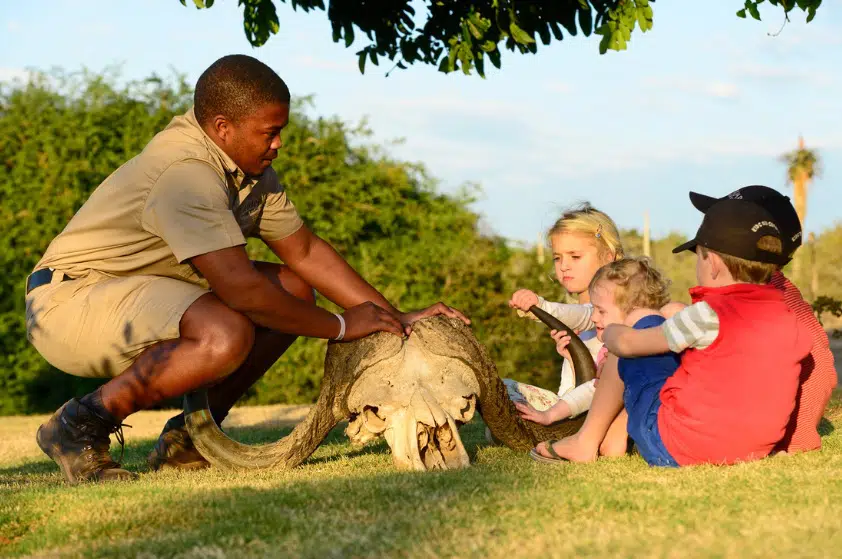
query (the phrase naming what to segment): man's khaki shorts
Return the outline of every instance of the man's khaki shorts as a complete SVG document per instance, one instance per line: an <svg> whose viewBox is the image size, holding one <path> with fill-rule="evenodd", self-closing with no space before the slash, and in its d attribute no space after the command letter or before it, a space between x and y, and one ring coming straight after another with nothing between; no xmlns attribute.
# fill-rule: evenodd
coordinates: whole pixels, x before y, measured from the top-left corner
<svg viewBox="0 0 842 559"><path fill-rule="evenodd" d="M160 341L178 338L180 334L180 320L186 310L201 296L209 291L195 284L159 276L136 276L115 278L94 272L83 278L61 282L62 274L56 271L51 283L33 289L26 298L27 335L29 340L47 361L59 370L76 376L108 378L115 377L128 368L143 350Z"/></svg>

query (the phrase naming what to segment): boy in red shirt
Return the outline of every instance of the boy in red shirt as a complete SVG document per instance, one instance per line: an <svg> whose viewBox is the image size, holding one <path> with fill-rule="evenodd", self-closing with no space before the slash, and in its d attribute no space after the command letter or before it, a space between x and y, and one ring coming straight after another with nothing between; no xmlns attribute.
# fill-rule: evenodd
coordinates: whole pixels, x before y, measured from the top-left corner
<svg viewBox="0 0 842 559"><path fill-rule="evenodd" d="M837 375L827 334L815 316L811 307L802 297L798 289L778 269L772 275L771 284L784 293L784 301L795 314L798 321L808 328L812 339L811 353L802 361L796 404L783 437L775 447L775 451L795 452L821 449L821 439L817 428L837 383ZM781 229L783 252L789 261L802 242L802 230L800 220L789 198L773 189L762 185L751 185L739 189L722 198L747 200L756 203L769 212ZM718 199L690 191L690 200L699 211L706 212Z"/></svg>
<svg viewBox="0 0 842 559"><path fill-rule="evenodd" d="M551 447L539 445L533 452L539 457L565 458L576 461L593 459L610 423L625 406L628 413L628 430L645 460L652 465L681 466L703 463L728 464L766 457L783 437L796 400L802 360L809 354L811 342L809 333L786 304L782 293L768 283L773 272L785 262L779 229L771 215L757 204L739 199L718 200L709 207L695 238L672 251L694 250L697 255L696 275L699 285L691 290L693 304L656 326L640 328L619 324L608 325L602 333L606 348L620 359L603 369L591 409L581 431ZM656 368L651 360L637 357L664 355L681 352L680 365L672 372Z"/></svg>

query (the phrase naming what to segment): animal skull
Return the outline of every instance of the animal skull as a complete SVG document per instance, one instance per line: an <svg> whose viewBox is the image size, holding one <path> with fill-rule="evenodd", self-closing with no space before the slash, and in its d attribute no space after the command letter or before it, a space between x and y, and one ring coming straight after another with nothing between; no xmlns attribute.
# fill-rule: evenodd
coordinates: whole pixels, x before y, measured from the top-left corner
<svg viewBox="0 0 842 559"><path fill-rule="evenodd" d="M382 332L351 342L329 344L325 360L325 372L318 400L304 420L288 435L273 443L262 445L249 445L233 440L220 430L209 410L206 389L185 394L184 409L187 428L197 449L214 466L227 469L248 470L267 468L294 468L306 460L337 424L346 419L351 420L346 432L353 442L362 444L383 435L391 448L395 463L399 467L422 470L466 467L470 463L457 429L478 411L496 439L512 449L525 452L540 441L572 435L581 427L584 415L546 427L520 418L491 359L468 327L458 319L435 316L414 323L412 335L405 339ZM531 311L550 327L571 332L570 349L578 383L593 378L595 367L587 349L578 337L564 325L534 306Z"/></svg>
<svg viewBox="0 0 842 559"><path fill-rule="evenodd" d="M361 375L350 390L347 403L352 417L345 432L354 444L364 444L380 436L385 438L392 452L394 463L398 468L420 470L463 468L471 464L461 440L458 427L471 420L475 412L479 386L473 371L459 360L431 353L418 336L410 336L395 353L370 365Z"/></svg>

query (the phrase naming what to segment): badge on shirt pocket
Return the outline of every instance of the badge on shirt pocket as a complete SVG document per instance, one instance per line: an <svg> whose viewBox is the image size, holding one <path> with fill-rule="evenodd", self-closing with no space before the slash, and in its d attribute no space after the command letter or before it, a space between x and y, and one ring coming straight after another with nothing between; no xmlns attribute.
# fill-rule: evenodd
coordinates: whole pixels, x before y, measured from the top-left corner
<svg viewBox="0 0 842 559"><path fill-rule="evenodd" d="M242 232L247 237L254 232L260 219L265 202L266 195L260 197L248 198L235 210L235 216Z"/></svg>

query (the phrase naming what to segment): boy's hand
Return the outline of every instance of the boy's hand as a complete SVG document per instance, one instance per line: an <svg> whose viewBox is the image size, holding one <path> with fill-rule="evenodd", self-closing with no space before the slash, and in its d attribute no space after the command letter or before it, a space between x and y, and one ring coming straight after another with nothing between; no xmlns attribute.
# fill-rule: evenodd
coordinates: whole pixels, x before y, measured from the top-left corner
<svg viewBox="0 0 842 559"><path fill-rule="evenodd" d="M564 358L572 361L569 351L567 348L572 338L563 331L551 330L550 334L556 343L556 351Z"/></svg>
<svg viewBox="0 0 842 559"><path fill-rule="evenodd" d="M509 302L510 307L526 312L533 306L538 305L538 295L531 291L526 289L522 289L515 292Z"/></svg>
<svg viewBox="0 0 842 559"><path fill-rule="evenodd" d="M539 411L528 404L521 403L515 401L514 404L523 419L543 425L549 425L552 421L547 411Z"/></svg>

